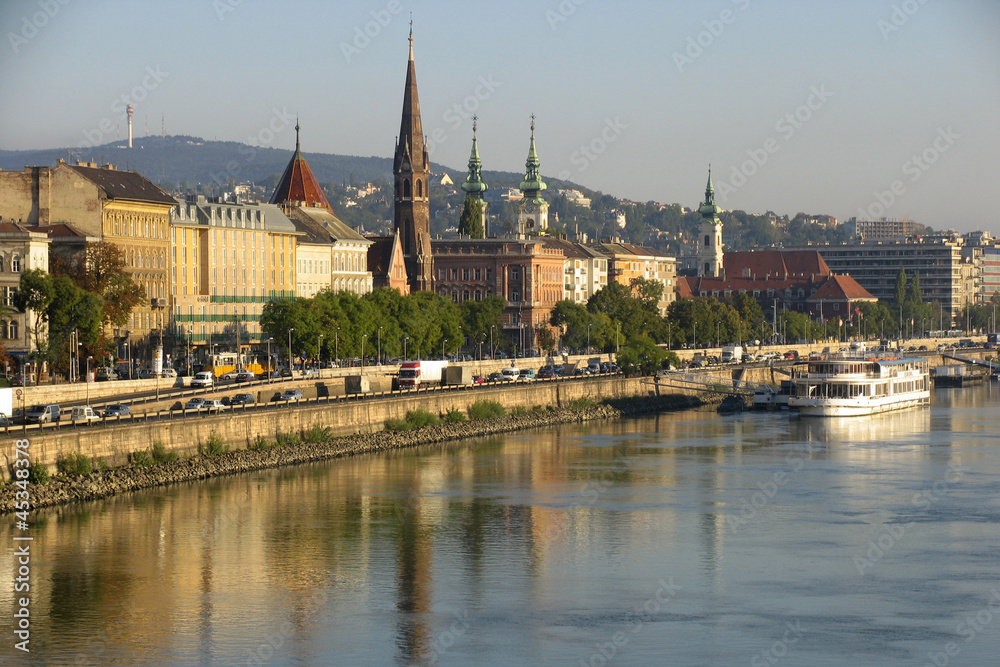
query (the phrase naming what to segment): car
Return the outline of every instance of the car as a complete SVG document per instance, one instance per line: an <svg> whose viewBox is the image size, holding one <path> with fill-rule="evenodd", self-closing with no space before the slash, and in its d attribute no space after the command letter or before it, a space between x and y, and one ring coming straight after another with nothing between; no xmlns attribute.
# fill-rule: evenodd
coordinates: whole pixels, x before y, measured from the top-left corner
<svg viewBox="0 0 1000 667"><path fill-rule="evenodd" d="M499 372L493 372L488 375L487 380L489 382L497 382L504 381L503 375Z"/></svg>
<svg viewBox="0 0 1000 667"><path fill-rule="evenodd" d="M130 408L124 404L111 404L106 406L102 414L103 418L116 417L130 417L131 415Z"/></svg>
<svg viewBox="0 0 1000 667"><path fill-rule="evenodd" d="M501 370L502 381L513 381L517 379L520 375L520 370L514 366L509 366L511 367L506 367Z"/></svg>
<svg viewBox="0 0 1000 667"><path fill-rule="evenodd" d="M484 384L485 380L482 375L475 375L472 379L472 384Z"/></svg>
<svg viewBox="0 0 1000 667"><path fill-rule="evenodd" d="M177 378L178 375L176 370L171 368L164 368L160 373L160 378Z"/></svg>
<svg viewBox="0 0 1000 667"><path fill-rule="evenodd" d="M768 351L770 352L765 352L759 355L757 358L758 361L765 361L777 359L779 358L777 353L772 351Z"/></svg>
<svg viewBox="0 0 1000 667"><path fill-rule="evenodd" d="M218 382L235 382L239 373L236 369L222 374L218 378Z"/></svg>
<svg viewBox="0 0 1000 667"><path fill-rule="evenodd" d="M288 402L301 400L303 398L302 391L298 389L287 389L280 395L279 400Z"/></svg>
<svg viewBox="0 0 1000 667"><path fill-rule="evenodd" d="M748 352L742 355L742 363L751 363L757 360L756 354Z"/></svg>
<svg viewBox="0 0 1000 667"><path fill-rule="evenodd" d="M199 397L194 397L185 403L184 408L186 410L194 410L196 411L201 410L207 401L203 398Z"/></svg>
<svg viewBox="0 0 1000 667"><path fill-rule="evenodd" d="M574 371L574 376L587 376L592 374L590 368L587 366L578 366Z"/></svg>
<svg viewBox="0 0 1000 667"><path fill-rule="evenodd" d="M200 409L200 411L206 411L210 413L215 413L219 412L225 408L225 406L221 400L214 399L210 399L205 401L203 405Z"/></svg>
<svg viewBox="0 0 1000 667"><path fill-rule="evenodd" d="M918 349L918 351L928 351L928 347L925 345L920 345Z"/></svg>
<svg viewBox="0 0 1000 667"><path fill-rule="evenodd" d="M139 379L154 379L158 376L154 371L150 370L142 370L138 372L137 377Z"/></svg>
<svg viewBox="0 0 1000 667"><path fill-rule="evenodd" d="M242 370L237 373L236 376L235 381L239 383L246 382L252 382L256 380L256 376L253 372Z"/></svg>
<svg viewBox="0 0 1000 667"><path fill-rule="evenodd" d="M520 381L536 380L536 373L535 369L527 369L523 369L521 370L517 379Z"/></svg>
<svg viewBox="0 0 1000 667"><path fill-rule="evenodd" d="M100 420L101 417L89 406L74 406L71 411L70 418L71 423L86 423Z"/></svg>
<svg viewBox="0 0 1000 667"><path fill-rule="evenodd" d="M559 377L555 370L552 366L545 366L540 368L537 374L537 379L549 379Z"/></svg>
<svg viewBox="0 0 1000 667"><path fill-rule="evenodd" d="M274 371L265 371L257 375L256 377L258 380L277 379L281 377L280 371L272 370Z"/></svg>
<svg viewBox="0 0 1000 667"><path fill-rule="evenodd" d="M789 350L783 354L784 359L796 359L799 357L799 353L795 350Z"/></svg>
<svg viewBox="0 0 1000 667"><path fill-rule="evenodd" d="M253 395L249 393L239 393L231 397L229 401L231 406L244 405L250 405L256 403Z"/></svg>
<svg viewBox="0 0 1000 667"><path fill-rule="evenodd" d="M119 375L113 368L107 367L100 367L95 370L95 381L111 381L119 379Z"/></svg>
<svg viewBox="0 0 1000 667"><path fill-rule="evenodd" d="M55 404L48 404L46 405L38 404L31 407L26 413L25 418L28 423L36 423L43 424L53 422L58 423L61 418L61 410L59 405Z"/></svg>
<svg viewBox="0 0 1000 667"><path fill-rule="evenodd" d="M25 382L23 377L18 375L8 377L8 382L11 387L21 387L25 386Z"/></svg>
<svg viewBox="0 0 1000 667"><path fill-rule="evenodd" d="M214 377L212 372L208 371L203 371L195 374L194 378L191 381L191 387L210 387L214 386Z"/></svg>
<svg viewBox="0 0 1000 667"><path fill-rule="evenodd" d="M0 428L7 428L13 424L13 420L4 413L0 413Z"/></svg>
<svg viewBox="0 0 1000 667"><path fill-rule="evenodd" d="M302 371L302 378L312 378L319 377L319 373L318 369L314 368L308 368Z"/></svg>

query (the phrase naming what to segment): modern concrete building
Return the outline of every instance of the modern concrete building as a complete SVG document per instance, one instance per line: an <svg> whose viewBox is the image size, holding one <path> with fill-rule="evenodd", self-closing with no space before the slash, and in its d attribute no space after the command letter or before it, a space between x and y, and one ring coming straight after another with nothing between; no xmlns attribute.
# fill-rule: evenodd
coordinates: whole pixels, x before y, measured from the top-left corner
<svg viewBox="0 0 1000 667"><path fill-rule="evenodd" d="M607 285L609 276L609 259L597 250L581 243L575 243L563 238L551 238L546 238L546 244L552 247L561 249L564 256L564 286L562 298L585 306L591 297Z"/></svg>
<svg viewBox="0 0 1000 667"><path fill-rule="evenodd" d="M844 231L850 239L869 241L887 240L909 236L914 233L914 222L907 219L896 219L880 218L875 220L852 217L844 223Z"/></svg>

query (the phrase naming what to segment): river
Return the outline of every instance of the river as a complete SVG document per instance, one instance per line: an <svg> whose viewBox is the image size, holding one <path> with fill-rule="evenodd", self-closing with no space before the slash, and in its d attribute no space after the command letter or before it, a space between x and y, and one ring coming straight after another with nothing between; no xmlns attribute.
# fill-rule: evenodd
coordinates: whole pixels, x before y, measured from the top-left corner
<svg viewBox="0 0 1000 667"><path fill-rule="evenodd" d="M31 512L31 530L17 531L12 516L2 517L0 564L0 662L6 664L167 665L752 665L996 665L1000 644L1000 394L996 386L934 391L931 407L867 418L805 419L784 413L718 414L704 410L547 429L312 464L139 492L100 502ZM13 536L31 534L30 655L14 650L15 563Z"/></svg>

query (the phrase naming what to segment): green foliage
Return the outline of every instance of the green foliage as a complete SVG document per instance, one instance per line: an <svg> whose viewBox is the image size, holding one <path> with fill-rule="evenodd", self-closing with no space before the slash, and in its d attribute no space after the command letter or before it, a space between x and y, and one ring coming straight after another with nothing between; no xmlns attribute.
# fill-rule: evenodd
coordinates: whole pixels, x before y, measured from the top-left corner
<svg viewBox="0 0 1000 667"><path fill-rule="evenodd" d="M416 428L427 426L437 425L439 422L439 418L435 415L427 411L420 409L407 412L406 417L406 421L413 425Z"/></svg>
<svg viewBox="0 0 1000 667"><path fill-rule="evenodd" d="M134 465L144 467L148 467L154 465L154 461L148 450L136 450L130 456L130 462Z"/></svg>
<svg viewBox="0 0 1000 667"><path fill-rule="evenodd" d="M318 443L327 442L332 439L332 430L328 427L323 427L316 425L309 430L304 432L302 436L302 442L313 443Z"/></svg>
<svg viewBox="0 0 1000 667"><path fill-rule="evenodd" d="M414 426L404 419L391 418L385 421L385 430L388 431L397 432L413 430Z"/></svg>
<svg viewBox="0 0 1000 667"><path fill-rule="evenodd" d="M459 410L452 408L445 413L443 420L446 423L457 423L464 422L468 419L465 414Z"/></svg>
<svg viewBox="0 0 1000 667"><path fill-rule="evenodd" d="M581 397L567 402L567 407L572 410L584 410L595 407L596 403L594 400L588 397Z"/></svg>
<svg viewBox="0 0 1000 667"><path fill-rule="evenodd" d="M651 375L663 367L663 361L667 352L654 343L649 337L640 335L631 339L622 347L617 356L617 362L626 375Z"/></svg>
<svg viewBox="0 0 1000 667"><path fill-rule="evenodd" d="M468 415L471 420L489 419L497 418L505 416L506 412L505 408L498 402L490 400L479 400L472 404L468 410Z"/></svg>
<svg viewBox="0 0 1000 667"><path fill-rule="evenodd" d="M90 459L80 453L76 452L60 456L57 460L57 468L61 473L69 475L86 475L91 473L93 469Z"/></svg>
<svg viewBox="0 0 1000 667"><path fill-rule="evenodd" d="M273 445L268 439L261 435L259 435L249 444L248 449L253 451L269 450Z"/></svg>
<svg viewBox="0 0 1000 667"><path fill-rule="evenodd" d="M96 470L103 471L110 469L110 466L103 457L97 457L94 462L94 466Z"/></svg>
<svg viewBox="0 0 1000 667"><path fill-rule="evenodd" d="M471 195L467 195L464 202L463 208L458 225L458 232L475 239L480 239L485 238L485 231L483 223L483 202L477 198Z"/></svg>
<svg viewBox="0 0 1000 667"><path fill-rule="evenodd" d="M37 314L32 332L36 346L47 324L48 308L55 296L53 285L53 279L51 275L39 269L31 269L22 273L17 290L13 296L13 307L22 314L29 310Z"/></svg>
<svg viewBox="0 0 1000 667"><path fill-rule="evenodd" d="M495 295L491 295L478 302L472 299L461 302L459 306L464 331L470 333L470 339L477 342L482 341L485 348L489 350L491 327L496 327L493 339L494 345L500 341L496 332L502 331L501 319L506 301Z"/></svg>
<svg viewBox="0 0 1000 667"><path fill-rule="evenodd" d="M293 446L301 443L301 438L297 435L293 433L283 433L279 431L276 433L275 446L280 447Z"/></svg>
<svg viewBox="0 0 1000 667"><path fill-rule="evenodd" d="M527 414L528 410L523 406L516 406L509 411L510 416L517 416Z"/></svg>
<svg viewBox="0 0 1000 667"><path fill-rule="evenodd" d="M43 484L49 481L50 477L46 466L38 461L33 461L29 467L29 472L28 481L33 484Z"/></svg>
<svg viewBox="0 0 1000 667"><path fill-rule="evenodd" d="M216 456L228 452L229 448L223 442L216 432L212 431L206 442L199 445L198 449L199 455L207 457Z"/></svg>
<svg viewBox="0 0 1000 667"><path fill-rule="evenodd" d="M174 462L178 459L178 455L176 452L168 450L162 441L157 440L153 443L152 450L152 458L157 463L170 463Z"/></svg>

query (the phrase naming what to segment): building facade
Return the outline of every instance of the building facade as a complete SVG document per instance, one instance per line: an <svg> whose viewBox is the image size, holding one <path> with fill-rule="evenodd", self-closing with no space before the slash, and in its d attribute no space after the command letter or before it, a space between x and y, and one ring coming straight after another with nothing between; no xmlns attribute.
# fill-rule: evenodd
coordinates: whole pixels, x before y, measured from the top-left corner
<svg viewBox="0 0 1000 667"><path fill-rule="evenodd" d="M564 257L564 285L562 298L583 305L595 294L608 284L609 270L609 259L597 250L584 244L571 242L565 238L546 238L546 245L562 250Z"/></svg>
<svg viewBox="0 0 1000 667"><path fill-rule="evenodd" d="M26 271L36 269L47 272L49 268L49 238L47 232L16 223L0 222L0 302L6 307L0 317L0 334L6 354L23 362L31 351L38 347L33 333L37 322L37 314L30 310L22 314L13 309L14 298L19 286L21 275ZM16 373L18 368L5 368L6 373Z"/></svg>
<svg viewBox="0 0 1000 667"><path fill-rule="evenodd" d="M657 249L614 241L591 244L593 249L607 258L609 280L630 288L633 280L638 278L659 283L664 287L658 307L660 314L665 316L669 306L677 297L677 263L675 258Z"/></svg>

